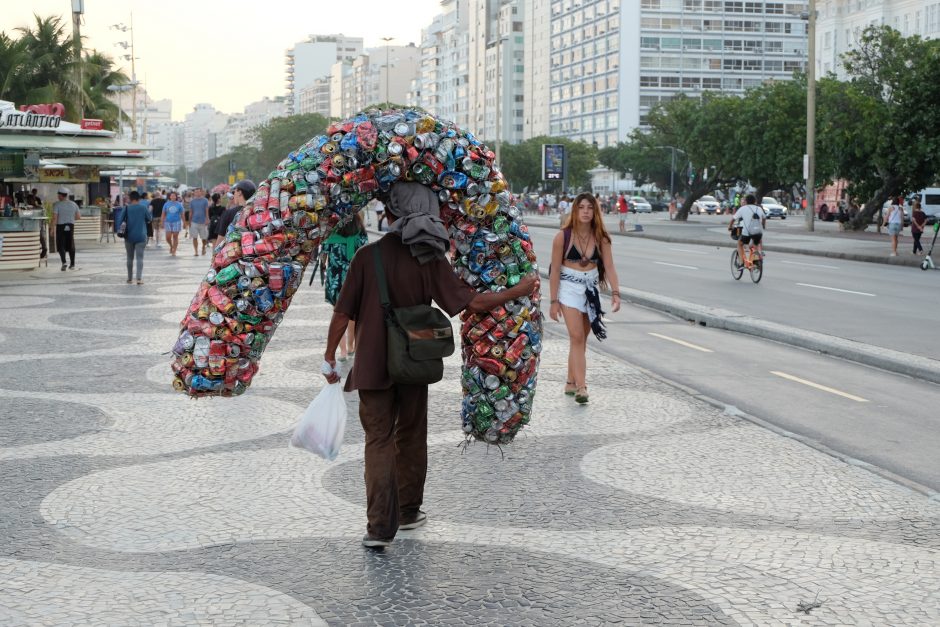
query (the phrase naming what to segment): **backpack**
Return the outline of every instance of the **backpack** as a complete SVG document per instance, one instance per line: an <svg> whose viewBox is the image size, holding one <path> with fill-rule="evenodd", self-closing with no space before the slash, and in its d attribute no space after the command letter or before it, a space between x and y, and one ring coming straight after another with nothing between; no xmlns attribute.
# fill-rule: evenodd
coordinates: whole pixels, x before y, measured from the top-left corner
<svg viewBox="0 0 940 627"><path fill-rule="evenodd" d="M392 382L404 384L433 384L443 379L443 358L453 354L455 350L453 331L449 318L440 310L430 305L421 305L393 308L390 303L387 283L378 245L372 248L380 295L387 331L387 368Z"/></svg>

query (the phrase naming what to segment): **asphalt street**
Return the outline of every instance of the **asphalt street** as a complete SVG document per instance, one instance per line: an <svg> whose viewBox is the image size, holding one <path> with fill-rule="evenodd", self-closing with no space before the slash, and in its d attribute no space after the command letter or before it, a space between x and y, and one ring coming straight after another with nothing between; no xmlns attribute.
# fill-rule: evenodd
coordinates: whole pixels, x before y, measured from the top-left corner
<svg viewBox="0 0 940 627"><path fill-rule="evenodd" d="M736 408L862 464L870 464L936 492L940 490L940 421L934 409L940 404L940 386L755 337L698 326L642 307L624 306L619 313L609 315L609 340L594 346L703 394L734 412ZM615 258L621 285L742 312L797 326L932 357L937 354L938 339L929 334L930 320L924 308L904 307L901 287L891 284L891 277L908 285L924 278L906 268L774 253L768 257L768 269L760 285L753 285L746 276L736 283L729 274L729 250L628 238L614 238ZM547 269L552 229L531 229L539 257ZM813 285L877 294L870 296L808 286ZM828 280L806 275L817 270L829 272ZM602 373L589 371L589 381L604 377ZM561 324L552 324L553 331L564 332ZM857 322L840 324L840 316ZM936 293L923 296L937 302ZM804 324L818 318L819 324Z"/></svg>
<svg viewBox="0 0 940 627"><path fill-rule="evenodd" d="M733 281L730 272L730 249L704 245L679 244L634 238L614 239L614 257L622 285L707 306L718 307L770 321L933 359L940 353L940 335L935 332L940 320L940 292L937 274L904 267L774 252L767 255L761 284L753 285L746 275L739 281ZM540 259L548 260L554 229L532 226L531 233ZM775 229L790 228L774 221L768 229L767 240L772 241Z"/></svg>

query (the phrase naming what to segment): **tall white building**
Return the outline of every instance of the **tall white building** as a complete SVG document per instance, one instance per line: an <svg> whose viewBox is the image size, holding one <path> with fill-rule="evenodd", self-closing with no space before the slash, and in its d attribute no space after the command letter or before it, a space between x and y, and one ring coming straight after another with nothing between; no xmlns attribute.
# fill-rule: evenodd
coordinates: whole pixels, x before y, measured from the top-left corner
<svg viewBox="0 0 940 627"><path fill-rule="evenodd" d="M218 137L227 124L229 116L216 110L210 103L199 103L194 108L192 112L186 115L183 124L183 163L187 169L193 170L198 168L206 161L222 154L218 150Z"/></svg>
<svg viewBox="0 0 940 627"><path fill-rule="evenodd" d="M524 62L524 4L522 0L472 0L470 5L468 70L470 128L479 136L492 143L497 141L515 143L523 138L525 69Z"/></svg>
<svg viewBox="0 0 940 627"><path fill-rule="evenodd" d="M422 30L419 67L406 104L420 107L443 119L452 121L462 128L469 128L469 49L468 10L471 0L442 0L441 13L436 16L428 27Z"/></svg>
<svg viewBox="0 0 940 627"><path fill-rule="evenodd" d="M300 90L300 106L297 112L301 114L316 113L328 118L330 115L330 107L331 81L330 77L318 78L310 85Z"/></svg>
<svg viewBox="0 0 940 627"><path fill-rule="evenodd" d="M623 140L631 130L644 124L651 107L680 93L699 97L705 90L736 94L769 80L787 80L806 63L806 0L786 2L727 0L526 0L526 36L531 36L532 44L526 46L525 64L532 79L526 81L525 138L545 134L568 137L604 147Z"/></svg>
<svg viewBox="0 0 940 627"><path fill-rule="evenodd" d="M235 147L242 145L250 145L260 148L260 141L255 132L257 128L266 124L275 118L287 116L287 101L285 97L278 97L274 98L264 97L263 99L246 105L242 113L233 114L229 116L225 126L216 137L216 157L232 152Z"/></svg>
<svg viewBox="0 0 940 627"><path fill-rule="evenodd" d="M940 37L940 0L817 0L816 61L817 74L822 75L832 72L841 78L846 77L841 58L843 54L854 48L866 26L891 26L905 36L917 35L933 39Z"/></svg>
<svg viewBox="0 0 940 627"><path fill-rule="evenodd" d="M312 35L305 41L297 43L285 52L287 98L289 115L299 111L300 107L300 90L313 85L315 80L330 76L332 67L337 61L346 60L350 61L363 53L363 38L347 37L341 34L336 35Z"/></svg>
<svg viewBox="0 0 940 627"><path fill-rule="evenodd" d="M402 105L407 102L412 83L417 73L420 60L420 49L412 43L405 46L385 46L369 49L367 53L359 56L351 61L341 61L334 64L331 73L330 92L330 115L334 117L349 117L373 105L388 102Z"/></svg>

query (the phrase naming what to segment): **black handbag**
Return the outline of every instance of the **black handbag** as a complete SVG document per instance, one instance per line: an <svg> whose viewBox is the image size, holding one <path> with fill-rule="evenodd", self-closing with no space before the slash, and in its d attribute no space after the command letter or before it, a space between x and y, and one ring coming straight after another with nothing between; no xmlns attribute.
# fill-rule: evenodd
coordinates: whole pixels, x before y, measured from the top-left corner
<svg viewBox="0 0 940 627"><path fill-rule="evenodd" d="M391 306L385 274L377 244L372 248L381 300L387 331L387 369L393 382L403 384L433 384L443 379L443 358L453 354L455 350L453 331L450 320L441 310L429 305L419 305L395 308Z"/></svg>

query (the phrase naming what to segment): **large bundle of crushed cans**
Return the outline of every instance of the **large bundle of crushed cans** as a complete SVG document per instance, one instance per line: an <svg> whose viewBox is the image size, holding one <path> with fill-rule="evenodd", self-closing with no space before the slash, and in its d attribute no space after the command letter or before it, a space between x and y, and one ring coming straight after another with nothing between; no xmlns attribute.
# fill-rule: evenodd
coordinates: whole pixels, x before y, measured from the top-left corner
<svg viewBox="0 0 940 627"><path fill-rule="evenodd" d="M248 202L214 252L213 263L181 323L181 331L173 351L174 387L192 396L243 394L258 370L260 357L285 313L322 238L347 221L377 194L399 180L418 181L440 194L441 217L455 245L453 265L459 277L479 291L497 291L516 284L527 273L537 270L529 234L503 176L494 163L495 154L468 132L423 112L411 110L368 110L351 119L332 124L325 135L316 136L284 159ZM541 343L542 320L538 296L538 291L482 315L462 314L462 426L467 435L493 444L510 442L531 415Z"/></svg>

